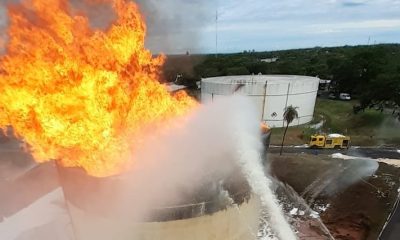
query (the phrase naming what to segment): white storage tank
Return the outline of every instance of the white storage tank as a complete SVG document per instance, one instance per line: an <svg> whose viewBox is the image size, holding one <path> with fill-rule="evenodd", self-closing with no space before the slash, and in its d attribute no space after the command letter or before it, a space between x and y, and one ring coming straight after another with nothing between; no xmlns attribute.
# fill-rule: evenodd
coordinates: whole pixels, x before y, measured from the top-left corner
<svg viewBox="0 0 400 240"><path fill-rule="evenodd" d="M73 232L76 240L221 240L254 240L259 228L259 219L261 211L261 202L258 196L253 195L245 177L237 170L223 181L223 186L211 179L202 186L189 194L187 190L179 198L177 205L154 205L153 208L140 213L144 209L140 209L134 204L141 203L140 194L125 190L138 188L135 184L142 185L142 182L129 182L130 187L126 188L126 180L124 174L105 178L97 178L87 175L81 168L65 168L58 166L59 178L64 194Z"/></svg>
<svg viewBox="0 0 400 240"><path fill-rule="evenodd" d="M299 118L292 122L291 126L304 124L310 122L313 118L314 111L319 83L319 78L314 77L290 75L248 75L244 76L229 76L209 78L202 79L201 88L202 92L201 95L203 104L212 101L222 97L236 94L240 94L251 98L259 112L260 120L267 123L271 127L276 128L285 126L283 115L285 108L291 105L298 108Z"/></svg>

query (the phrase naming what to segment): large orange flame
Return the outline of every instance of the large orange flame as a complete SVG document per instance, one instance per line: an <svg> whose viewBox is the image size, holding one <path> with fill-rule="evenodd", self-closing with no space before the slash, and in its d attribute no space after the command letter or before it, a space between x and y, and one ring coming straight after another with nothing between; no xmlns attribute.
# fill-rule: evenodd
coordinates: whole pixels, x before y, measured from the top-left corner
<svg viewBox="0 0 400 240"><path fill-rule="evenodd" d="M103 0L111 3L116 15L116 19L107 31L95 30L90 27L88 18L81 15L72 15L69 0L29 0L20 5L9 6L10 25L8 29L9 41L7 45L7 54L0 58L0 127L13 126L17 136L23 137L30 146L35 159L40 163L52 159L59 160L62 165L68 167L83 167L90 175L102 177L118 174L123 170L140 141L140 131L150 125L183 115L194 105L194 101L185 94L171 96L163 85L158 82L160 67L164 62L164 57L153 58L151 53L144 47L146 27L137 5L129 1L121 0Z"/></svg>

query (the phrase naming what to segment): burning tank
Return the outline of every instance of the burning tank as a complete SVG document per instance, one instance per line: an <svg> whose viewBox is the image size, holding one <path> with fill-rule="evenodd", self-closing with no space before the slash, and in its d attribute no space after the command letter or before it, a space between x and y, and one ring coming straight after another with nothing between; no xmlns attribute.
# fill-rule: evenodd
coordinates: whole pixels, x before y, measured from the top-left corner
<svg viewBox="0 0 400 240"><path fill-rule="evenodd" d="M168 240L191 239L204 240L208 239L239 240L254 239L258 229L260 210L260 200L251 193L249 186L244 178L238 178L236 173L230 179L226 179L223 184L210 182L198 188L196 192L182 200L177 205L169 206L155 206L151 209L147 210L145 215L130 212L139 210L135 207L129 208L128 201L134 207L137 195L133 194L131 199L124 194L126 202L120 205L120 201L114 201L116 196L120 196L118 185L124 180L122 176L103 178L96 178L88 175L82 170L78 168L68 168L58 167L60 178L73 227L76 240L93 239L103 240L114 239L120 240L131 239L163 239Z"/></svg>
<svg viewBox="0 0 400 240"><path fill-rule="evenodd" d="M143 216L137 202L145 203L146 199L132 191L123 191L117 187L126 180L121 174L143 142L143 133L151 130L156 132L179 125L199 105L183 91L171 95L164 86L160 84L165 56L161 55L156 57L145 47L146 25L139 6L134 1L120 0L94 1L48 0L27 0L22 3L15 3L8 9L9 23L7 28L8 38L4 55L0 59L0 128L12 126L16 135L23 139L37 162L41 163L58 159L60 177L77 239L81 240L122 239L253 239L258 225L259 201L252 196L244 178L225 179L223 184L213 181L198 188L177 204L151 204L152 210ZM113 18L106 29L99 29L92 26L89 16L84 10L102 6L106 4ZM78 2L89 5L80 10ZM122 205L116 198L125 200ZM225 193L225 201L219 199Z"/></svg>

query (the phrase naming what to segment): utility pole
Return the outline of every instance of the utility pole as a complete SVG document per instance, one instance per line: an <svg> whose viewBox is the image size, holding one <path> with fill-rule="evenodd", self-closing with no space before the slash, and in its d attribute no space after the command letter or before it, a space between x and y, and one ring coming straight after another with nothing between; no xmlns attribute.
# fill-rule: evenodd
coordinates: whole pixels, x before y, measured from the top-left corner
<svg viewBox="0 0 400 240"><path fill-rule="evenodd" d="M216 17L216 30L215 45L215 57L218 58L218 19L219 21L218 16L218 3L217 1Z"/></svg>

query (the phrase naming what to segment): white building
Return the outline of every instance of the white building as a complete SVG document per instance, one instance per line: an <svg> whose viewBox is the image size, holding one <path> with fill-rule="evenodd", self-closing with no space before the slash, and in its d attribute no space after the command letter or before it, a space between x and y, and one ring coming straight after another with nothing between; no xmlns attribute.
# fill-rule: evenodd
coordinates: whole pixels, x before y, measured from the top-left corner
<svg viewBox="0 0 400 240"><path fill-rule="evenodd" d="M315 77L288 75L249 75L245 76L232 76L209 78L202 79L202 102L206 103L214 100L220 97L236 94L244 95L251 98L259 112L260 116L260 120L266 122L269 126L274 128L281 127L285 125L283 114L286 108L291 105L298 108L299 118L294 120L291 125L300 125L310 122L313 118L315 105L319 83L319 79Z"/></svg>
<svg viewBox="0 0 400 240"><path fill-rule="evenodd" d="M280 59L276 57L272 57L274 58L268 58L262 59L259 61L263 62L268 63L273 63L278 61Z"/></svg>

